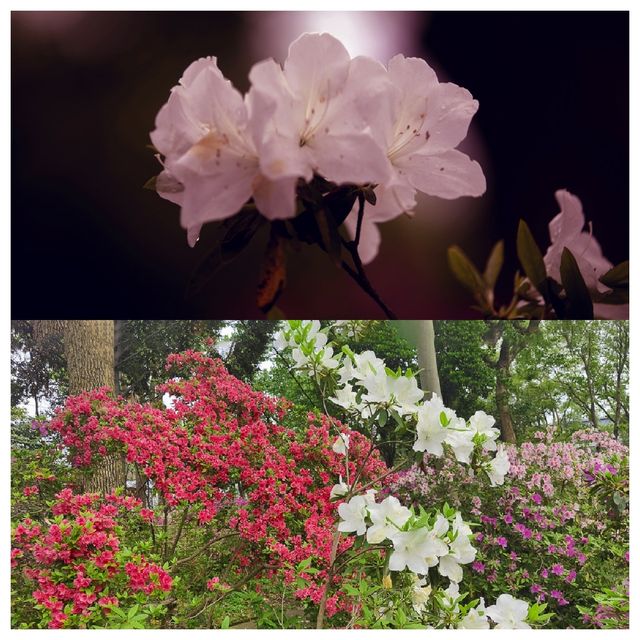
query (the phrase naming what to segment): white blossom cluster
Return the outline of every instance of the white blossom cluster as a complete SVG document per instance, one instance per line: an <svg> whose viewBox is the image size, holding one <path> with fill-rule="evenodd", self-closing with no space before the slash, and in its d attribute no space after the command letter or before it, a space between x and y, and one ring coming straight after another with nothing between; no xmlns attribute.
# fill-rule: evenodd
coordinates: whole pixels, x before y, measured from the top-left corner
<svg viewBox="0 0 640 640"><path fill-rule="evenodd" d="M408 508L402 505L396 497L389 496L379 503L375 503L375 492L370 490L364 495L355 495L350 500L339 505L338 510L341 520L338 526L339 531L365 536L368 543L378 544L390 539L393 545L393 550L389 558L389 570L394 571L409 570L416 574L427 575L430 568L437 567L439 573L456 583L461 581L463 573L461 565L470 563L475 559L476 550L470 543L471 528L462 520L461 514L445 507L446 516L438 511L431 515L423 512L418 517Z"/></svg>
<svg viewBox="0 0 640 640"><path fill-rule="evenodd" d="M347 347L337 354L318 320L309 321L299 320L289 322L275 337L274 346L279 351L290 349L296 368L313 376L334 376L336 384L336 392L329 400L349 413L365 420L372 419L382 411L393 415L410 425L415 425L416 437L413 447L415 451L428 453L437 457L444 455L444 445L448 446L461 464L471 464L475 450L481 452L483 460L493 453L489 460L481 463L493 486L503 484L510 465L507 453L503 446L496 443L500 431L495 426L495 418L479 410L467 421L457 416L454 410L446 407L436 394L426 401L413 371L395 372L386 367L385 362L370 351L355 354ZM346 453L348 442L336 442L333 449L338 453Z"/></svg>
<svg viewBox="0 0 640 640"><path fill-rule="evenodd" d="M455 627L459 629L531 629L530 625L526 622L529 611L528 602L514 598L511 594L501 594L495 604L487 607L483 597L479 598L478 603L474 606L468 607ZM460 603L462 599L459 592L459 583L451 582L448 588L441 591L442 600L446 608L455 613L460 613ZM417 606L424 608L425 595L417 595L414 599L414 610ZM425 587L416 585L413 590L425 589ZM493 622L493 628L489 622Z"/></svg>
<svg viewBox="0 0 640 640"><path fill-rule="evenodd" d="M322 329L319 320L309 321L290 321L275 335L274 346L279 351L290 350L296 368L318 378L331 376L336 383L336 392L330 401L364 420L375 419L383 409L415 425L416 437L413 450L443 456L446 445L451 449L457 461L463 464L471 464L474 451L495 455L483 465L493 486L503 483L509 468L507 452L496 441L499 435L494 418L479 410L467 421L460 418L435 395L426 401L413 372L393 372L371 350L356 354L346 347L337 353L328 338L328 329ZM332 499L349 498L338 505L339 531L365 537L369 545L389 545L388 569L393 572L410 571L414 577L411 593L412 607L420 616L433 594L428 572L433 569L450 581L449 588L438 590L446 610L460 615L454 626L462 629L527 628L528 603L503 593L494 605L487 607L481 597L474 606L460 607L459 583L463 580L463 566L473 562L477 552L471 542L472 531L459 512L445 505L441 511L419 509L419 514L403 505L392 495L376 503L376 490L370 488L363 494L351 495L352 487L340 477L330 493ZM332 446L334 453L348 457L350 442L349 433L339 432Z"/></svg>

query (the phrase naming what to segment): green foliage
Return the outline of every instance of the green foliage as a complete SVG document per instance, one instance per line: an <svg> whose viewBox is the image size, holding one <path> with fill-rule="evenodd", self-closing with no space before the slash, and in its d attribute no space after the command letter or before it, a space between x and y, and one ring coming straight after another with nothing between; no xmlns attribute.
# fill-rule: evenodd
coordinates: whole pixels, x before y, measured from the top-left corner
<svg viewBox="0 0 640 640"><path fill-rule="evenodd" d="M154 398L156 385L165 379L165 362L169 354L189 349L202 349L207 347L206 338L216 338L223 325L223 321L211 320L207 321L179 320L166 321L128 320L119 323L116 342L118 351L116 364L121 392L146 400Z"/></svg>
<svg viewBox="0 0 640 640"><path fill-rule="evenodd" d="M495 376L485 360L486 352L482 338L485 328L484 323L476 321L435 321L435 341L441 387L445 405L455 410L459 415L470 416L478 410L485 410L490 413L494 412L494 407L487 401L495 385Z"/></svg>
<svg viewBox="0 0 640 640"><path fill-rule="evenodd" d="M277 322L264 320L265 321L237 321L233 322L234 330L231 348L225 359L225 365L230 373L242 380L249 382L253 379L260 363L264 358L272 336L277 326Z"/></svg>

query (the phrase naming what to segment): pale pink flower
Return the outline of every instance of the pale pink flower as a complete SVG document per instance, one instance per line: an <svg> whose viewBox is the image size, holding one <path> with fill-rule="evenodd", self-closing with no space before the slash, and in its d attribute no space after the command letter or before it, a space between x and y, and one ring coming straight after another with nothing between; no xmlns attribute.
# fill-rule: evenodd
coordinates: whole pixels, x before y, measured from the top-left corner
<svg viewBox="0 0 640 640"><path fill-rule="evenodd" d="M435 73L424 60L397 55L389 61L387 74L392 86L382 100L383 109L377 104L375 110L364 111L364 116L380 146L385 149L391 168L391 178L376 188L377 203L365 206L367 225L363 230L361 258L364 263L370 262L376 255L376 236L371 228L373 223L389 220L413 209L416 203L415 197L417 191L451 200L463 196L480 196L486 191L486 181L480 165L456 148L465 137L471 120L478 107L478 103L467 90L452 83L440 83ZM347 229L353 236L357 215L357 203L347 220Z"/></svg>
<svg viewBox="0 0 640 640"><path fill-rule="evenodd" d="M608 288L597 280L613 267L612 263L603 256L600 245L590 230L585 232L585 219L581 202L578 197L563 189L556 191L555 196L561 211L549 222L549 230L551 243L544 257L544 261L548 276L561 283L560 270L560 265L562 253L565 248L569 249L573 255L588 288L593 291L605 292Z"/></svg>
<svg viewBox="0 0 640 640"><path fill-rule="evenodd" d="M390 171L384 154L371 135L358 106L362 103L377 104L375 97L388 87L384 68L372 60L361 57L352 60L344 46L333 35L324 34L304 34L290 45L288 56L282 68L272 58L258 63L250 70L251 89L248 94L248 103L252 112L251 124L259 152L261 170L270 179L302 177L309 182L316 172L336 184L380 182L388 179Z"/></svg>
<svg viewBox="0 0 640 640"><path fill-rule="evenodd" d="M164 157L164 170L158 177L156 188L159 195L181 206L181 225L188 230L189 245L193 246L197 240L202 224L209 221L219 220L235 215L252 196L260 212L269 218L292 217L295 212L295 178L271 181L261 175L256 149L250 132L248 111L242 96L222 74L218 68L216 58L198 59L188 67L179 82L172 90L168 101L161 109L156 118L156 128L150 135L154 146Z"/></svg>

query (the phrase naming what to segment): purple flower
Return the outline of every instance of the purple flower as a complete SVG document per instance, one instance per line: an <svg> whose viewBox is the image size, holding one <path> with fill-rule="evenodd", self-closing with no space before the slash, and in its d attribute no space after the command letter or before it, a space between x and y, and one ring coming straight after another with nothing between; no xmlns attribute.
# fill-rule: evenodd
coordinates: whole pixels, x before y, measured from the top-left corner
<svg viewBox="0 0 640 640"><path fill-rule="evenodd" d="M485 569L485 564L479 561L475 561L472 565L473 570L479 573L484 573Z"/></svg>

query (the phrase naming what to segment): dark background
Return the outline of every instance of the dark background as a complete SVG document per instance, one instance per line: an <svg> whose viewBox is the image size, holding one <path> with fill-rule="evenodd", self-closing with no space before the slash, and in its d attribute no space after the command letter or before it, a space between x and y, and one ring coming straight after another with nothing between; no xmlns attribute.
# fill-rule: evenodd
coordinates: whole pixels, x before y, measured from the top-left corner
<svg viewBox="0 0 640 640"><path fill-rule="evenodd" d="M186 66L199 56L216 55L222 70L242 92L248 88L247 73L256 59L250 44L257 35L255 24L274 15L235 13L12 13L12 318L239 318L262 317L255 305L255 288L264 238L260 238L195 299L185 302L183 294L189 274L210 246L216 230L205 228L197 249L189 249L178 221L178 208L141 187L160 167L147 146L156 113ZM547 223L558 212L553 191L565 187L580 197L606 256L615 263L629 256L628 76L629 70L628 13L624 12L450 12L411 16L418 29L416 42L396 51L424 56L445 78L468 88L481 103L466 149L483 164L489 186L484 198L447 202L425 199L425 214L384 224L382 251L367 271L383 297L400 317L456 318L473 317L467 297L447 273L446 247L456 242L481 264L496 239L507 240L507 263L502 285L507 288L516 265L514 243L518 219L524 216L543 249L548 241ZM378 309L314 248L289 260L289 283L279 305L288 317L379 317ZM386 14L390 25L403 15Z"/></svg>

